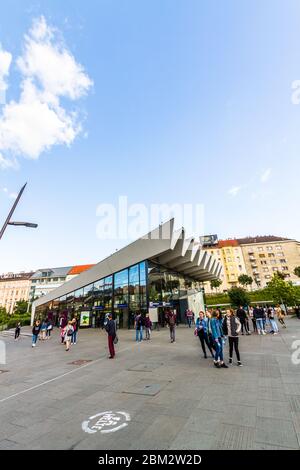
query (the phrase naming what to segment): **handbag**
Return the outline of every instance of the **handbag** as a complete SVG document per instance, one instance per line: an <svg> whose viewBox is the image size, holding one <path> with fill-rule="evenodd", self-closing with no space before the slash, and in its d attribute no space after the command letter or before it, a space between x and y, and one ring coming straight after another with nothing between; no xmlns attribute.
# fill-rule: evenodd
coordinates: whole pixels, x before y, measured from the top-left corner
<svg viewBox="0 0 300 470"><path fill-rule="evenodd" d="M117 344L118 342L118 336L116 335L113 341L114 344Z"/></svg>

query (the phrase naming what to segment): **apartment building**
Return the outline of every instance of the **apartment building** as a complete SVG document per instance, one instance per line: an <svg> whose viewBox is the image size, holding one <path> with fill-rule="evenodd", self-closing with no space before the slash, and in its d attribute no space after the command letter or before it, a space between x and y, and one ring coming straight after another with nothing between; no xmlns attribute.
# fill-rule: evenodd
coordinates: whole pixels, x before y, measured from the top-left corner
<svg viewBox="0 0 300 470"><path fill-rule="evenodd" d="M255 283L255 287L262 288L266 287L276 272L280 272L284 274L286 279L291 281L294 285L300 285L300 279L294 273L294 269L300 265L300 241L273 236L258 236L256 237L250 237L237 240L242 250L246 268L247 274L253 278Z"/></svg>
<svg viewBox="0 0 300 470"><path fill-rule="evenodd" d="M24 271L19 273L10 273L4 274L0 276L0 306L6 309L7 313L12 314L14 311L17 302L23 300L28 301L31 285L31 278L34 272L25 273Z"/></svg>

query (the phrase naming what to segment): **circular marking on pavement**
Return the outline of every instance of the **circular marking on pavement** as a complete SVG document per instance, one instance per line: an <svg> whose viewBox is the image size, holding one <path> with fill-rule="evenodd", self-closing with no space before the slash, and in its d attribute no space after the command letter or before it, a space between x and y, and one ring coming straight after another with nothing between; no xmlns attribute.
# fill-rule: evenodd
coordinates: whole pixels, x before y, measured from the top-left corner
<svg viewBox="0 0 300 470"><path fill-rule="evenodd" d="M118 431L128 426L128 424L131 420L130 416L128 413L120 411L115 412L111 411L107 411L105 412L99 413L91 417L86 421L82 422L82 430L90 434L94 434L98 432L106 434Z"/></svg>

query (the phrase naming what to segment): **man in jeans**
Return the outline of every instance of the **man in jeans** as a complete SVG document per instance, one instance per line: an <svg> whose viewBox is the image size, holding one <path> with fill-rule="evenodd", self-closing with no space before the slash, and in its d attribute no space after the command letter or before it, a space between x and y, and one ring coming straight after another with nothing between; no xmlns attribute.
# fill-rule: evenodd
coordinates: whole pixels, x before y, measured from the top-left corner
<svg viewBox="0 0 300 470"><path fill-rule="evenodd" d="M170 337L171 343L173 343L175 342L175 338L176 320L176 314L174 311L170 310L169 309L166 315L166 320L169 327L170 333Z"/></svg>
<svg viewBox="0 0 300 470"><path fill-rule="evenodd" d="M143 339L143 321L141 313L137 313L135 317L135 322L134 322L136 333L136 342L141 342Z"/></svg>
<svg viewBox="0 0 300 470"><path fill-rule="evenodd" d="M266 333L264 329L264 324L265 314L263 308L261 308L258 306L257 306L254 308L253 315L256 320L256 323L259 336L260 335L266 335Z"/></svg>

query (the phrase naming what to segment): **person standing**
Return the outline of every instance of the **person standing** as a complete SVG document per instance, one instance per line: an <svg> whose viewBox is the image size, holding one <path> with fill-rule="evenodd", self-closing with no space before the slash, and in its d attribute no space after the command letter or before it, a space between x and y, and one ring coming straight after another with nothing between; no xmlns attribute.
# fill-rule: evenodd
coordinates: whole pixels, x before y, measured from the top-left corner
<svg viewBox="0 0 300 470"><path fill-rule="evenodd" d="M75 344L75 346L77 342L77 338L79 326L79 321L77 317L74 317L72 321L73 328L74 330L72 338L71 344Z"/></svg>
<svg viewBox="0 0 300 470"><path fill-rule="evenodd" d="M115 356L115 352L114 343L116 336L116 325L112 317L112 316L111 312L108 316L108 320L105 326L105 329L107 333L108 337L108 344L109 352L110 354L109 359L113 359Z"/></svg>
<svg viewBox="0 0 300 470"><path fill-rule="evenodd" d="M188 309L187 308L185 316L186 314L187 324L189 328L191 328L194 316L194 314L192 310Z"/></svg>
<svg viewBox="0 0 300 470"><path fill-rule="evenodd" d="M74 330L73 326L72 321L69 321L65 329L64 337L64 341L66 346L66 351L69 351L72 338L74 331Z"/></svg>
<svg viewBox="0 0 300 470"><path fill-rule="evenodd" d="M223 331L226 336L228 336L229 344L229 364L233 364L233 348L234 348L238 362L237 363L238 366L242 366L239 349L239 334L241 330L241 324L239 319L235 315L233 309L228 309L225 317L223 323Z"/></svg>
<svg viewBox="0 0 300 470"><path fill-rule="evenodd" d="M53 327L52 323L50 319L48 319L47 323L46 338L49 339L51 338L51 332L53 328Z"/></svg>
<svg viewBox="0 0 300 470"><path fill-rule="evenodd" d="M257 328L259 336L260 335L266 335L266 333L264 329L264 322L263 324L264 316L264 312L262 308L261 308L257 305L254 309L253 314L256 321Z"/></svg>
<svg viewBox="0 0 300 470"><path fill-rule="evenodd" d="M136 336L136 342L141 342L143 339L143 322L141 313L137 313L135 317L134 328L135 326Z"/></svg>
<svg viewBox="0 0 300 470"><path fill-rule="evenodd" d="M213 350L212 349L209 341L208 334L208 320L205 316L203 311L200 311L199 316L196 321L196 327L197 335L199 338L204 356L206 360L207 356L205 345L206 344L209 350L212 357L214 358Z"/></svg>
<svg viewBox="0 0 300 470"><path fill-rule="evenodd" d="M167 312L166 316L166 320L169 328L170 334L170 339L171 343L174 343L175 341L176 320L176 313L173 311L169 309Z"/></svg>
<svg viewBox="0 0 300 470"><path fill-rule="evenodd" d="M145 340L150 340L151 336L151 333L152 323L149 316L149 313L147 313L145 319Z"/></svg>
<svg viewBox="0 0 300 470"><path fill-rule="evenodd" d="M32 347L35 347L41 327L40 322L40 320L36 320L32 329Z"/></svg>
<svg viewBox="0 0 300 470"><path fill-rule="evenodd" d="M277 335L279 331L278 326L275 319L275 313L273 308L269 306L267 314L268 318L269 321L271 326L271 330L270 333L272 333L275 335Z"/></svg>
<svg viewBox="0 0 300 470"><path fill-rule="evenodd" d="M212 317L210 321L210 325L212 336L214 343L215 353L214 362L214 366L217 368L228 368L228 366L224 363L223 350L223 338L224 334L222 328L218 319L218 315L217 312L213 312Z"/></svg>
<svg viewBox="0 0 300 470"><path fill-rule="evenodd" d="M247 314L245 310L242 306L240 306L236 313L236 315L240 322L241 326L242 335L244 335L244 329L246 333L246 335L250 335L249 329L247 323Z"/></svg>
<svg viewBox="0 0 300 470"><path fill-rule="evenodd" d="M254 316L254 311L253 307L250 307L249 310L249 316L252 322L253 327L253 331L254 333L256 332L257 334L257 329L256 320Z"/></svg>
<svg viewBox="0 0 300 470"><path fill-rule="evenodd" d="M283 310L280 306L279 304L276 309L276 313L278 320L278 322L284 327L282 328L286 328L286 323L285 325L284 317L285 315Z"/></svg>
<svg viewBox="0 0 300 470"><path fill-rule="evenodd" d="M15 340L16 342L19 338L21 330L21 324L19 321L16 325L15 332Z"/></svg>

